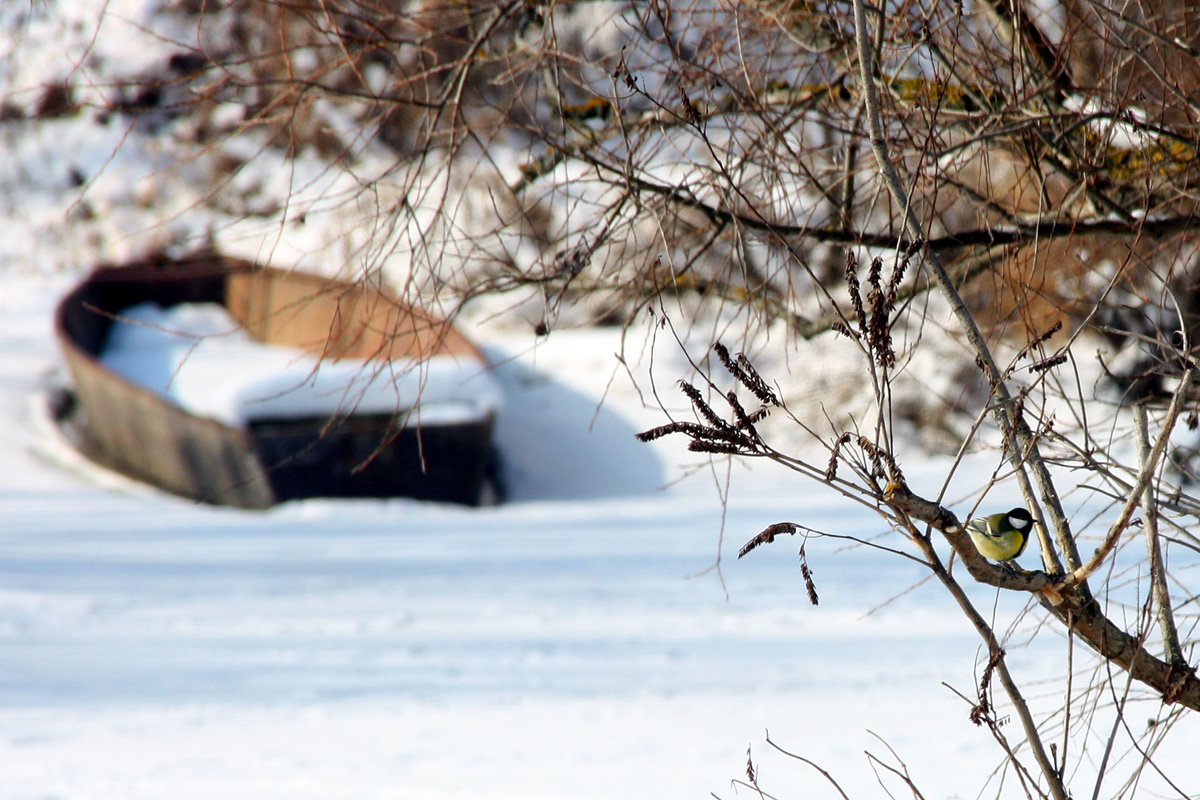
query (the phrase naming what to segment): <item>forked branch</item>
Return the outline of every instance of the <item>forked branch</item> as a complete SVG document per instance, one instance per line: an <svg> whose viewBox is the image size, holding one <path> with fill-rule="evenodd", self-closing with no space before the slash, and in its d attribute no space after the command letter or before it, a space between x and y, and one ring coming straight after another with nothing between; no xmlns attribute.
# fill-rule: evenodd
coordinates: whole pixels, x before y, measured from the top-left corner
<svg viewBox="0 0 1200 800"><path fill-rule="evenodd" d="M1049 571L1062 572L1058 551L1064 554L1069 568L1076 569L1080 563L1077 551L1061 501L1034 437L1014 403L1004 377L973 316L953 284L938 254L926 249L923 264L929 268L941 292L950 305L986 375L995 397L995 416L1004 436L1019 485L1035 518L1042 522L1041 504L1037 502L1039 496L1050 516L1058 547L1054 548L1046 535L1047 525L1039 525L1044 563ZM888 191L902 211L904 227L913 239L924 238L925 233L911 206L907 193L889 154L874 71L874 56L868 36L865 7L862 0L854 0L854 14L860 73L871 147ZM1032 470L1037 487L1037 494L1026 470L1026 464ZM1081 583L1078 591L1088 595L1087 583Z"/></svg>

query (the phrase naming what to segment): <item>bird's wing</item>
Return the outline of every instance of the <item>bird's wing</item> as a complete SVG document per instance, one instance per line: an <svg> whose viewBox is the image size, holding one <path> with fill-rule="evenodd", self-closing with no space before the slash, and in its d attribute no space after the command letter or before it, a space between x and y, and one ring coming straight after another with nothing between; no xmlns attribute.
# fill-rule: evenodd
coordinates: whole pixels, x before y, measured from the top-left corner
<svg viewBox="0 0 1200 800"><path fill-rule="evenodd" d="M986 518L981 517L970 520L967 525L967 530L993 538L997 535L990 531L988 525Z"/></svg>

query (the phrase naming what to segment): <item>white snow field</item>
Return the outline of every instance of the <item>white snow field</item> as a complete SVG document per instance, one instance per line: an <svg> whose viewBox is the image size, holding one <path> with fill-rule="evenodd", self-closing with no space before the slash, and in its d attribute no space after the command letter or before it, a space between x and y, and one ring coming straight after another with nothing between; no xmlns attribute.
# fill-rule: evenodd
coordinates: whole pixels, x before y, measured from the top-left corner
<svg viewBox="0 0 1200 800"><path fill-rule="evenodd" d="M869 514L813 493L795 478L766 469L734 470L722 542L722 512L712 476L698 475L662 490L686 457L668 440L642 446L630 434L661 419L615 381L598 413L616 343L615 332L556 333L500 369L507 393L500 442L510 460L514 503L480 510L402 501L307 501L251 513L191 504L85 466L54 441L39 410L40 394L57 365L49 314L64 278L9 274L0 293L0 774L0 798L121 798L129 800L204 798L683 798L748 796L730 783L743 775L749 745L764 788L779 797L833 797L835 791L809 767L770 750L766 738L829 769L855 799L882 795L864 749L895 765L892 747L928 797L975 797L1000 757L987 732L967 721L968 705L942 683L973 697L979 644L945 596L927 584L867 614L923 577L919 567L894 555L820 539L807 545L822 604L808 605L793 541L785 538L736 561L737 547L772 521L795 520L833 533L860 536L882 533ZM1050 634L1023 648L1021 632L1008 643L1013 667L1039 707L1059 703L1059 688L1035 683L1053 675L1062 644ZM1019 610L1004 602L992 613L1005 631ZM1175 731L1177 746L1196 746L1195 725ZM911 480L935 479L935 463L910 468ZM975 588L980 607L993 610L990 592Z"/></svg>

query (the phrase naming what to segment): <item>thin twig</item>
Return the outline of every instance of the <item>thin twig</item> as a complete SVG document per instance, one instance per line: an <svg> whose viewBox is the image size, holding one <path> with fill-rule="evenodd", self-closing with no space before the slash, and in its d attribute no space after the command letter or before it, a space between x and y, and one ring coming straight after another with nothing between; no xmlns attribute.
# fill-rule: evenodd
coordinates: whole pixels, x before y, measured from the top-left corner
<svg viewBox="0 0 1200 800"><path fill-rule="evenodd" d="M784 755L797 760L810 766L822 775L834 788L841 796L845 800L849 800L848 796L842 788L829 772L812 761L804 757L786 750L773 741L772 741L768 733L766 740L769 745Z"/></svg>
<svg viewBox="0 0 1200 800"><path fill-rule="evenodd" d="M1170 599L1158 530L1158 515L1153 481L1149 481L1142 494L1143 526L1146 537L1150 574L1152 596L1157 609L1157 615L1163 642L1165 660L1174 664L1186 664L1180 645ZM1149 440L1146 403L1139 403L1134 406L1134 417L1140 470L1144 472L1154 468Z"/></svg>

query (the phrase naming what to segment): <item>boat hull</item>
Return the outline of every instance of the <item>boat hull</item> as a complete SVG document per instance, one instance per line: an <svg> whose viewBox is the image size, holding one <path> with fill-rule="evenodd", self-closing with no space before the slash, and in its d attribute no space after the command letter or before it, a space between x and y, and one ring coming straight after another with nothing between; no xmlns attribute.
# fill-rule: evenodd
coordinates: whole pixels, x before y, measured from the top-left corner
<svg viewBox="0 0 1200 800"><path fill-rule="evenodd" d="M418 425L419 414L409 407L389 414L334 414L304 418L254 419L241 426L192 413L107 368L100 357L113 325L123 310L150 300L166 308L181 303L219 303L259 341L296 347L322 358L353 358L386 361L407 357L416 360L448 354L485 363L478 351L452 326L370 287L213 256L98 268L61 301L56 312L56 335L74 385L73 426L81 451L100 464L183 497L214 504L263 509L284 501L315 497L398 497L475 504L492 495L492 412L442 425Z"/></svg>

